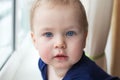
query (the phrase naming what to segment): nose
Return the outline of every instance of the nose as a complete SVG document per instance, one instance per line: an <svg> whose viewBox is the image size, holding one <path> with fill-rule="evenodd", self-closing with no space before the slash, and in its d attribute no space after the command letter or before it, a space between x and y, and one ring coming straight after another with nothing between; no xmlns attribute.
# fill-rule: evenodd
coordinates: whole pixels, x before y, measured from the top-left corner
<svg viewBox="0 0 120 80"><path fill-rule="evenodd" d="M58 38L55 44L54 43L54 48L63 49L67 48L66 47L66 44L64 40L59 38L59 41Z"/></svg>
<svg viewBox="0 0 120 80"><path fill-rule="evenodd" d="M53 46L56 48L61 49L65 49L66 47L65 43L58 43Z"/></svg>

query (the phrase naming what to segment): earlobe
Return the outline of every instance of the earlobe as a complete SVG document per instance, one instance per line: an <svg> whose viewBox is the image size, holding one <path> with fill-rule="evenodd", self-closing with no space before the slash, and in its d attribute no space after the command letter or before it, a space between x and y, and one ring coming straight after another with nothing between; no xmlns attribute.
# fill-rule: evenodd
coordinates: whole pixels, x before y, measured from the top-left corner
<svg viewBox="0 0 120 80"><path fill-rule="evenodd" d="M37 50L36 40L34 32L31 32L31 38L34 45Z"/></svg>
<svg viewBox="0 0 120 80"><path fill-rule="evenodd" d="M34 34L35 33L31 32L31 37L34 44L35 40Z"/></svg>

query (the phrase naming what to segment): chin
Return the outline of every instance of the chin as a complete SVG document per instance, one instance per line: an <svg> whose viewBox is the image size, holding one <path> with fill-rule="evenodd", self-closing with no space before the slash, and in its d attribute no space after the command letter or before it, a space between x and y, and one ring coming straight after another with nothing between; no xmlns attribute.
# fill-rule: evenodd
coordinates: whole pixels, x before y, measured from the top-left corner
<svg viewBox="0 0 120 80"><path fill-rule="evenodd" d="M61 64L54 66L58 69L67 69L71 68L71 65Z"/></svg>

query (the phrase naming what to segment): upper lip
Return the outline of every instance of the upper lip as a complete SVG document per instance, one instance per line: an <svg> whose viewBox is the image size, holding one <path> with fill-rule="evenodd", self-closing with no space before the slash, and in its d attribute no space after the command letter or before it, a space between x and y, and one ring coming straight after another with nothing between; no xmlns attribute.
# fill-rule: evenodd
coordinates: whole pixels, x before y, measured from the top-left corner
<svg viewBox="0 0 120 80"><path fill-rule="evenodd" d="M62 52L63 53L58 53L53 57L67 57L67 55L66 54Z"/></svg>
<svg viewBox="0 0 120 80"><path fill-rule="evenodd" d="M59 54L54 57L68 57L65 55Z"/></svg>

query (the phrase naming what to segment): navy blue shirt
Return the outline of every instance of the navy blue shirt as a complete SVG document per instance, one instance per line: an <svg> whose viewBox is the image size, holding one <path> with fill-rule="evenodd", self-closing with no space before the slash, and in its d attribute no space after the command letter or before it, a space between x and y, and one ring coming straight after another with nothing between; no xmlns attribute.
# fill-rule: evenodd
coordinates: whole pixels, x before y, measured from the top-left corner
<svg viewBox="0 0 120 80"><path fill-rule="evenodd" d="M120 80L116 77L113 77L109 75L99 67L95 64L96 63L91 60L86 56L85 55L83 52L82 58L78 61L80 62L78 62L74 65L72 67L66 74L62 80ZM43 78L43 80L48 80L47 77L47 64L46 64L40 59L39 58L39 63L38 63L40 71L41 71L41 74Z"/></svg>

